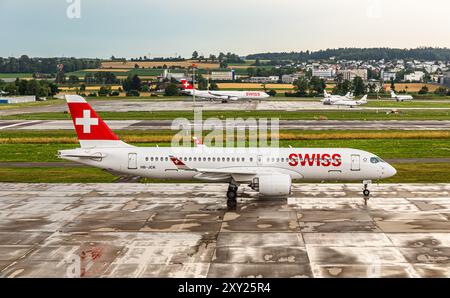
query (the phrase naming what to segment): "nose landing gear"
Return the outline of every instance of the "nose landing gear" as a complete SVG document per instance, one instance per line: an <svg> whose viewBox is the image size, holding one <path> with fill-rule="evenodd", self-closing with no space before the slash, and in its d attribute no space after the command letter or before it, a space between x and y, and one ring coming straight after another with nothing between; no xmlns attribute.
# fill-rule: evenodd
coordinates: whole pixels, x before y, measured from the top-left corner
<svg viewBox="0 0 450 298"><path fill-rule="evenodd" d="M237 205L237 196L238 186L234 184L230 184L227 193L227 206L229 210L233 210L236 209Z"/></svg>
<svg viewBox="0 0 450 298"><path fill-rule="evenodd" d="M363 181L364 188L363 189L363 196L365 205L367 206L368 202L370 198L370 190L368 189L368 185L372 183L372 181Z"/></svg>

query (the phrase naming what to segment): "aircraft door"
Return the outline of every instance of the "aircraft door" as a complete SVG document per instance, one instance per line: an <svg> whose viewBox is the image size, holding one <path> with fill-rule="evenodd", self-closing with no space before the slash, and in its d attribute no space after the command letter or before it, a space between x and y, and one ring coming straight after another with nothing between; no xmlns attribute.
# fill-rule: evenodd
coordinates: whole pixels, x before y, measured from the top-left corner
<svg viewBox="0 0 450 298"><path fill-rule="evenodd" d="M360 155L351 155L351 170L354 171L359 171L361 170L360 165Z"/></svg>
<svg viewBox="0 0 450 298"><path fill-rule="evenodd" d="M133 170L137 169L137 154L135 153L129 153L128 158L128 169L133 169Z"/></svg>

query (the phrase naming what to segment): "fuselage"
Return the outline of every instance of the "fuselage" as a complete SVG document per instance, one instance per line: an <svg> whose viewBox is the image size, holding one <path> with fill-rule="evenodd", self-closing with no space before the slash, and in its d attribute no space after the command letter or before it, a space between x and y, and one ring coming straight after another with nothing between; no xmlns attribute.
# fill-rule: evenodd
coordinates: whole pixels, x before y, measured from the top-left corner
<svg viewBox="0 0 450 298"><path fill-rule="evenodd" d="M68 150L60 151L60 157L65 159L124 174L157 179L187 180L194 179L209 181L208 175L203 175L193 171L179 171L169 157L175 156L191 168L227 169L231 172L244 169L253 170L259 173L279 173L289 175L292 180L323 181L346 181L377 180L393 176L396 172L394 168L371 153L354 149L292 148L258 148L254 149L244 148L234 148L230 149L198 147L194 148L154 148L134 147L130 146L125 148L101 148ZM78 152L100 157L91 159L64 156ZM227 182L229 178L220 179L216 176L210 181Z"/></svg>
<svg viewBox="0 0 450 298"><path fill-rule="evenodd" d="M182 91L187 94L192 96L194 95L200 98L216 100L229 100L250 99L254 99L258 100L265 99L271 97L267 93L258 91L206 91L192 89Z"/></svg>

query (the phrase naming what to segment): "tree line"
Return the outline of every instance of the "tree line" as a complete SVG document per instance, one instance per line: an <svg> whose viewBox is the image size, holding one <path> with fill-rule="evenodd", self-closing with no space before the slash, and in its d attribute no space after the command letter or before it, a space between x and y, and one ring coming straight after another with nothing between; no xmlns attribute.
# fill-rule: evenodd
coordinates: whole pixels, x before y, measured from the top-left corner
<svg viewBox="0 0 450 298"><path fill-rule="evenodd" d="M56 95L59 91L58 86L52 82L39 80L24 80L16 79L16 81L11 83L6 83L0 79L0 90L4 91L10 95L18 95L22 96L33 95L39 97L52 97Z"/></svg>
<svg viewBox="0 0 450 298"><path fill-rule="evenodd" d="M246 58L250 60L262 60L285 61L287 60L292 61L305 62L309 60L328 60L333 57L337 60L362 60L366 61L371 60L379 60L383 59L388 60L405 59L409 59L433 61L437 60L444 61L450 61L450 48L443 48L421 47L422 48L408 49L382 48L346 48L330 49L315 51L285 52L271 53L263 53L248 55Z"/></svg>
<svg viewBox="0 0 450 298"><path fill-rule="evenodd" d="M0 57L0 73L58 73L58 65L64 65L64 71L67 72L79 71L77 70L99 68L101 65L101 60L97 59L73 58L31 58L26 55L24 55L18 58L13 57L5 58Z"/></svg>

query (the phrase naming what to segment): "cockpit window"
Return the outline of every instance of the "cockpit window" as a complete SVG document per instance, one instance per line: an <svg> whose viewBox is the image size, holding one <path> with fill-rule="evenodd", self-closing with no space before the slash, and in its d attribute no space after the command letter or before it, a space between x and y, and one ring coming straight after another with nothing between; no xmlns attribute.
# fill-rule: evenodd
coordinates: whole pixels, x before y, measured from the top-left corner
<svg viewBox="0 0 450 298"><path fill-rule="evenodd" d="M376 157L372 157L370 160L370 162L374 164L379 163L379 161Z"/></svg>
<svg viewBox="0 0 450 298"><path fill-rule="evenodd" d="M370 160L371 163L375 164L379 163L383 163L386 161L384 161L380 158L376 157L372 157Z"/></svg>

